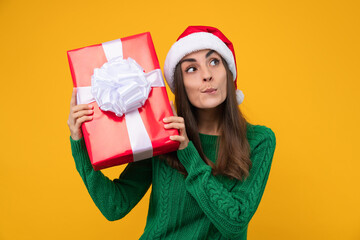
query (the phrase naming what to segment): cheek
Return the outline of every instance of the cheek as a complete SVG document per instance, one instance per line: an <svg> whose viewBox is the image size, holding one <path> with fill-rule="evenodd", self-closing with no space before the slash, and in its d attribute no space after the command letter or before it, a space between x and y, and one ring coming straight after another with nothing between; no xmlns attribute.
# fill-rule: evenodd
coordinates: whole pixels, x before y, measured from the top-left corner
<svg viewBox="0 0 360 240"><path fill-rule="evenodd" d="M200 86L195 80L189 77L183 79L184 83L184 85L186 92L187 93L189 98L192 97L189 95L193 95L196 91L197 92Z"/></svg>

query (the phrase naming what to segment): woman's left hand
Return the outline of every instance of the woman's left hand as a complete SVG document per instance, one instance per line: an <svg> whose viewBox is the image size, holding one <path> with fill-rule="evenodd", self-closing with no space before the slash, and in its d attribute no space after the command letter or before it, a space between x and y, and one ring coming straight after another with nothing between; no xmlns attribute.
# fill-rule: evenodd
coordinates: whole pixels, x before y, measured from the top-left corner
<svg viewBox="0 0 360 240"><path fill-rule="evenodd" d="M168 117L163 119L164 124L165 122L164 128L166 129L170 129L174 128L179 130L179 135L176 135L170 136L170 139L174 141L179 141L180 143L179 150L181 150L187 147L189 142L189 140L187 136L186 131L184 120L182 117L177 116L177 113L172 102L171 101L171 106L173 113L174 116Z"/></svg>

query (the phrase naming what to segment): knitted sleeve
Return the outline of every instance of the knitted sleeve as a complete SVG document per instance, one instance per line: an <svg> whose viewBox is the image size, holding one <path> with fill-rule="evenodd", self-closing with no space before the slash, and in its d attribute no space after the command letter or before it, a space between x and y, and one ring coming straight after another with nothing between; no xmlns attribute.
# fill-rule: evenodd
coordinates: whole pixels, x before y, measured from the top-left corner
<svg viewBox="0 0 360 240"><path fill-rule="evenodd" d="M182 150L178 150L177 154L179 159L186 169L188 173L186 180L186 189L197 201L203 211L214 225L225 238L237 239L246 227L254 214L260 202L268 178L276 143L275 135L272 130L263 126L259 126L259 128L254 128L254 134L249 141L251 148L251 153L250 157L253 164L249 177L243 182L236 180L234 187L229 190L226 188L220 178L211 174L211 167L202 160L192 142L189 143L188 147Z"/></svg>
<svg viewBox="0 0 360 240"><path fill-rule="evenodd" d="M110 221L118 220L126 215L141 199L147 191L151 184L152 180L152 159L143 160L138 162L129 163L118 179L111 180L100 171L95 171L92 166L87 152L85 143L83 138L79 140L73 140L70 136L71 147L77 170L79 173L88 191L94 202L104 216Z"/></svg>

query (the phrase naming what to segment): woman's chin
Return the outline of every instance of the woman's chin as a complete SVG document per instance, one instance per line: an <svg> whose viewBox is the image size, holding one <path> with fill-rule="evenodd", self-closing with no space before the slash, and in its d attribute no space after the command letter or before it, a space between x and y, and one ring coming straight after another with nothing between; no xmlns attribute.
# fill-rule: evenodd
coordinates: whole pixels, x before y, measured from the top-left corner
<svg viewBox="0 0 360 240"><path fill-rule="evenodd" d="M200 109L212 109L217 107L223 103L225 101L221 99L212 98L214 99L206 99L205 101L201 101L201 102L197 104L192 104L196 107Z"/></svg>

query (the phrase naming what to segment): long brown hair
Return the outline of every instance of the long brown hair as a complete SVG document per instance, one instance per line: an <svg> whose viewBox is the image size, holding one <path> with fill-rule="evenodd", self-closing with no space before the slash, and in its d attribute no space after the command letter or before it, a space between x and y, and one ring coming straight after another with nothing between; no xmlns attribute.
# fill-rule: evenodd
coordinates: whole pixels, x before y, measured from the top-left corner
<svg viewBox="0 0 360 240"><path fill-rule="evenodd" d="M229 69L226 61L222 58L223 63L227 73L227 96L225 100L221 105L222 112L220 122L220 135L218 139L218 156L215 164L208 159L203 152L198 130L198 125L196 117L196 108L190 102L186 93L180 64L177 64L174 75L175 97L175 103L178 115L184 118L187 136L193 143L203 161L212 167L212 173L215 175L220 174L228 176L230 178L235 178L243 181L249 174L252 164L250 157L250 149L247 137L247 122L238 107L232 73ZM167 163L174 168L178 169L182 173L187 175L185 168L179 161L175 152L165 156Z"/></svg>

